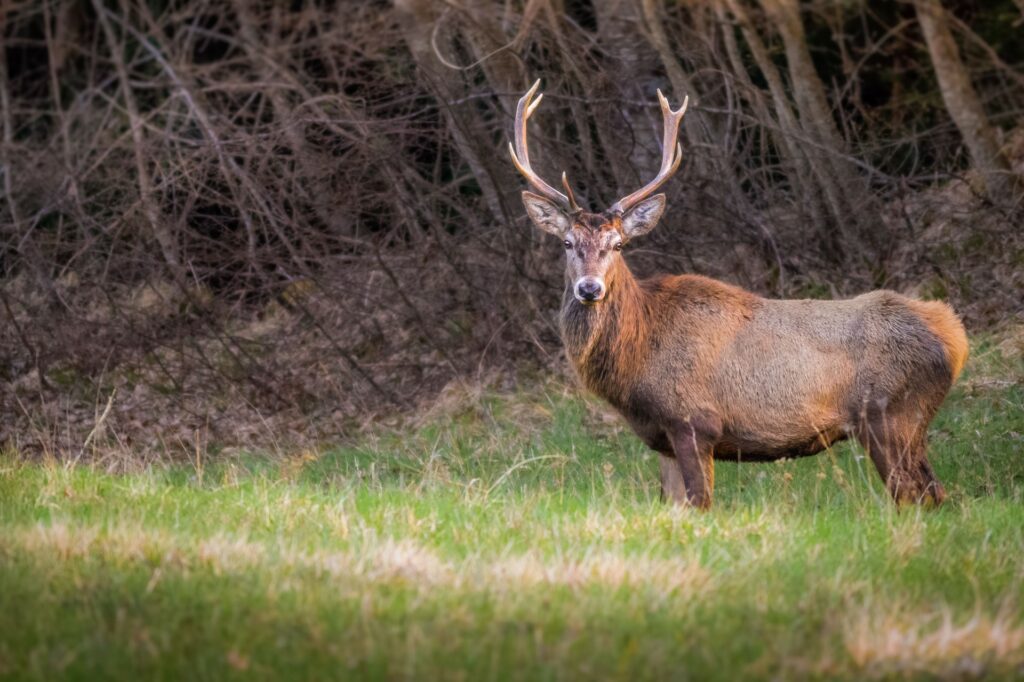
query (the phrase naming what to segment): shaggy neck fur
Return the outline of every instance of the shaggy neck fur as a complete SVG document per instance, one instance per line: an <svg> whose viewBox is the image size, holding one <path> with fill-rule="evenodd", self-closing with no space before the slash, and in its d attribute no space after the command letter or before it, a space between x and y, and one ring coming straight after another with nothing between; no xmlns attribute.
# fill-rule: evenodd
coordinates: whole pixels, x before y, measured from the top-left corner
<svg viewBox="0 0 1024 682"><path fill-rule="evenodd" d="M563 339L569 358L586 386L615 405L626 403L633 384L646 363L651 331L651 313L648 294L642 289L623 259L619 258L606 275L607 294L603 300L593 305L584 305L575 299L570 281L563 298L561 321Z"/></svg>

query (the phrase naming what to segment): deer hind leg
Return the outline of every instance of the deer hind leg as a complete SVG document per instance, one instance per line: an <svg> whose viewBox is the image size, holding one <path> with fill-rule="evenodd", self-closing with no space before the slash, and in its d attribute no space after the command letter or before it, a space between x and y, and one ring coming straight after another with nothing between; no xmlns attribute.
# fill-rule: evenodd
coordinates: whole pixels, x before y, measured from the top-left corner
<svg viewBox="0 0 1024 682"><path fill-rule="evenodd" d="M891 495L898 505L911 503L933 505L941 504L946 496L945 490L936 477L926 453L927 437L927 428L934 411L913 406L903 405L893 409L878 407L870 408L861 421L857 437L870 456Z"/></svg>
<svg viewBox="0 0 1024 682"><path fill-rule="evenodd" d="M712 501L714 482L714 466L713 453L715 444L721 433L720 421L716 418L694 418L677 422L666 430L675 456L675 461L682 486L681 495L673 496L673 502L686 503L702 509L710 508ZM663 486L665 480L663 472Z"/></svg>

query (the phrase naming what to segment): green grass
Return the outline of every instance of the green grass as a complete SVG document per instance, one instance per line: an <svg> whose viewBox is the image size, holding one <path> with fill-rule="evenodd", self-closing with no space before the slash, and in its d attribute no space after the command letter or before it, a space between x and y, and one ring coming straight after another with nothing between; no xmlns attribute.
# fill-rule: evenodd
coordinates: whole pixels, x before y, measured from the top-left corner
<svg viewBox="0 0 1024 682"><path fill-rule="evenodd" d="M10 452L0 459L0 676L18 679L259 678L559 679L928 678L1021 677L1024 673L1024 504L1024 366L979 343L967 374L932 427L932 461L951 498L940 510L894 509L862 452L846 445L813 458L776 464L718 464L715 507L707 513L671 508L659 502L656 459L599 404L553 382L513 396L454 394L416 423L371 434L355 447L304 453L208 456L204 461L111 474L85 465L28 462Z"/></svg>

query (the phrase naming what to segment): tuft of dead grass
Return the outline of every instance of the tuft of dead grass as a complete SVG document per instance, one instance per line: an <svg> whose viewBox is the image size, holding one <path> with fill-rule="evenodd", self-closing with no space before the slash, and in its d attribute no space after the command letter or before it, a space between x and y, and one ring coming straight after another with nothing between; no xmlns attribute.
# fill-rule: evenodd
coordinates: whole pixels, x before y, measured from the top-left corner
<svg viewBox="0 0 1024 682"><path fill-rule="evenodd" d="M1007 610L994 616L977 613L966 620L958 621L948 608L932 614L909 608L900 608L896 605L881 612L873 609L858 610L850 618L843 632L845 649L856 665L871 677L928 673L945 677L965 675L972 677L983 675L997 661L1001 669L1011 669L1024 663L1024 625Z"/></svg>

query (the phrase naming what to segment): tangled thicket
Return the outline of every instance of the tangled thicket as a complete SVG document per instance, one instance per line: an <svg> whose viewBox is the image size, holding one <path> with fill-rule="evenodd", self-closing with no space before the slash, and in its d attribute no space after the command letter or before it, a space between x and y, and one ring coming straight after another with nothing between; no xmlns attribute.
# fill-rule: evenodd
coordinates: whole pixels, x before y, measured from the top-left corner
<svg viewBox="0 0 1024 682"><path fill-rule="evenodd" d="M505 152L516 100L534 78L542 78L546 99L532 124L535 164L551 180L563 169L595 210L647 181L660 159L656 88L691 103L682 134L686 163L668 189L671 207L660 228L629 255L635 269L703 272L775 296L840 296L880 285L950 299L976 328L1019 315L1024 294L1024 245L1019 226L1024 139L1024 46L1019 39L1024 9L1014 2L888 3L769 0L664 1L546 0L464 3L438 1L253 3L248 0L43 0L7 3L0 9L3 199L0 209L0 442L72 456L117 442L141 451L199 447L209 441L266 444L344 435L370 415L408 409L458 379L493 380L497 369L560 367L554 312L562 283L560 249L526 223L518 196L523 186ZM960 66L976 106L963 109L936 73L955 74ZM965 138L960 118L981 106L988 140ZM924 31L927 12L939 12L938 34Z"/></svg>

